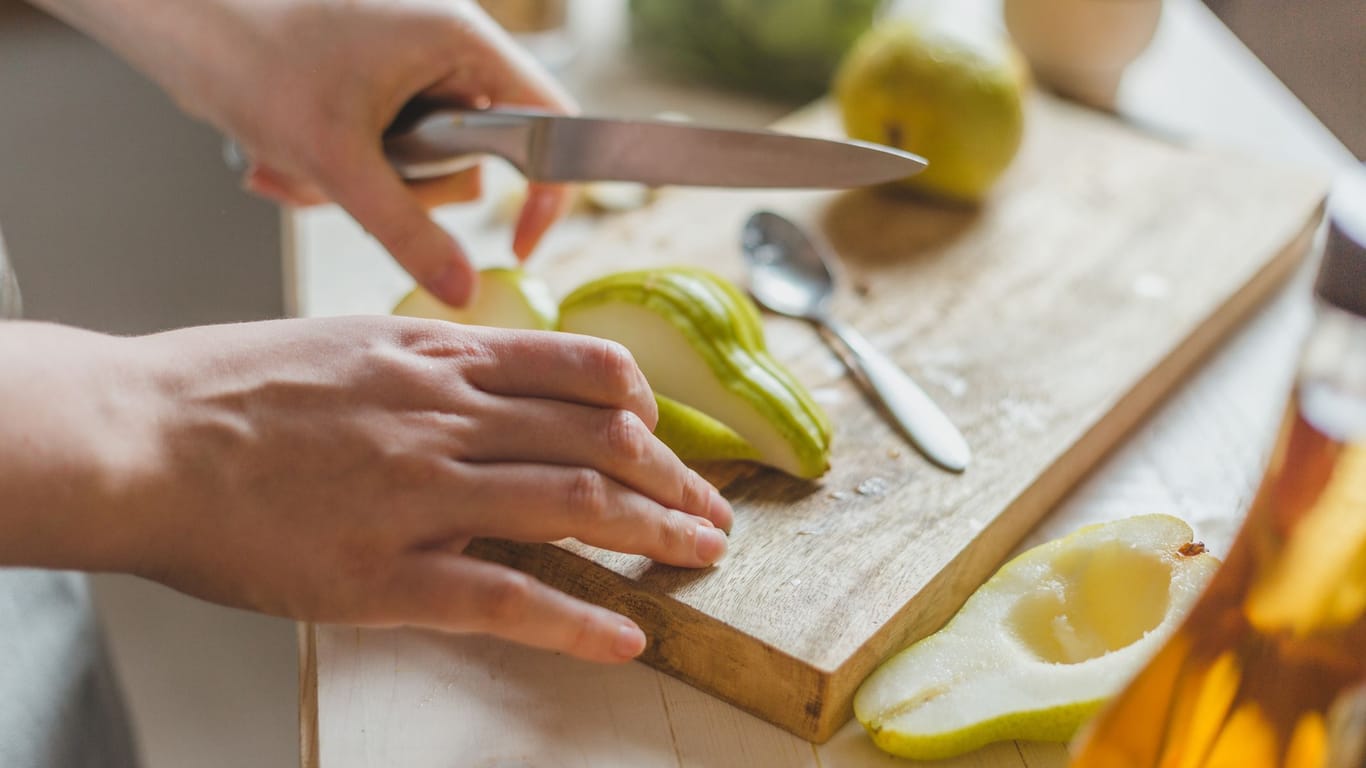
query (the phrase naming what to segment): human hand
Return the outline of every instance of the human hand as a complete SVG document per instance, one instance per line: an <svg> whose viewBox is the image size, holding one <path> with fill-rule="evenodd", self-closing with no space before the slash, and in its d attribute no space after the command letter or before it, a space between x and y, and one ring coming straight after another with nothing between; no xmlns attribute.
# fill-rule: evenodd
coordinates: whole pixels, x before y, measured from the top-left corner
<svg viewBox="0 0 1366 768"><path fill-rule="evenodd" d="M557 112L573 112L575 104L532 59L471 0L200 0L169 5L153 0L35 0L105 42L159 82L184 109L234 138L252 161L244 185L256 193L297 206L336 201L364 226L425 289L452 305L466 304L478 278L458 243L429 217L426 209L437 204L474 199L480 191L478 170L406 186L385 162L380 137L404 105L415 97L462 106L516 105ZM567 205L568 190L560 185L532 184L515 229L513 249L524 260Z"/></svg>
<svg viewBox="0 0 1366 768"><path fill-rule="evenodd" d="M77 492L74 513L37 509L49 540L25 548L41 565L135 572L212 601L303 620L376 626L415 625L455 632L483 632L593 660L620 661L636 656L646 641L636 626L621 616L569 597L511 569L459 554L473 536L539 542L568 538L681 566L706 566L722 556L733 515L725 499L650 434L657 416L650 388L623 347L602 340L565 334L470 328L437 321L377 317L282 321L191 329L132 339L107 339L87 351L68 340L44 342L44 348L75 351L71 360L44 358L51 381L29 375L30 388L73 402L71 412L44 416L69 419L70 429L46 429L45 446L62 446L66 434L75 453L98 448L99 461L71 461L100 471L73 471L66 487L103 489L97 498Z"/></svg>

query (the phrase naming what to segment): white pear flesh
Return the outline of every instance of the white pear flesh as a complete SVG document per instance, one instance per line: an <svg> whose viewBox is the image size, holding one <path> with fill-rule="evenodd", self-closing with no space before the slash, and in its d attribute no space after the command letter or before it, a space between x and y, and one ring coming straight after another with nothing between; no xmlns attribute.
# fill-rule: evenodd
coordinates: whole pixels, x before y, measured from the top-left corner
<svg viewBox="0 0 1366 768"><path fill-rule="evenodd" d="M1146 515L1088 527L1018 555L977 590L945 628L902 651L877 669L855 694L854 712L879 747L895 755L924 760L952 757L996 741L1014 739L1066 741L1159 650L1175 631L1219 563L1215 557L1190 544L1193 532L1183 521L1166 515Z"/></svg>
<svg viewBox="0 0 1366 768"><path fill-rule="evenodd" d="M480 271L477 294L471 304L463 308L454 308L445 304L420 287L414 289L395 306L393 314L406 316L437 319L464 324L527 330L553 330L558 322L558 306L545 282L518 269L491 268Z"/></svg>
<svg viewBox="0 0 1366 768"><path fill-rule="evenodd" d="M648 308L623 302L610 302L598 306L576 309L571 323L562 326L562 330L613 339L629 349L655 392L696 409L731 428L752 446L765 463L798 477L810 475L810 469L793 448L792 441L780 431L773 416L759 411L746 399L721 382L705 361L694 352L687 338L670 322ZM736 356L731 361L743 361L743 370L735 371L737 382L768 392L783 392L787 384L776 379L767 369L752 358Z"/></svg>

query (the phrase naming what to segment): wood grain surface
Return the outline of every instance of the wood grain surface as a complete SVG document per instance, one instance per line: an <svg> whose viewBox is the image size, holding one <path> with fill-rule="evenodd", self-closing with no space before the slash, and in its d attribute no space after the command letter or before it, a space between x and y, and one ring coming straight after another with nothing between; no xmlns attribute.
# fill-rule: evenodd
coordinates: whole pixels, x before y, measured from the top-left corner
<svg viewBox="0 0 1366 768"><path fill-rule="evenodd" d="M678 191L610 228L580 253L546 266L545 273L559 293L622 265L698 264L742 281L736 240L743 218L759 207L782 211L822 234L842 259L845 290L836 302L835 313L862 329L917 379L966 433L976 460L962 477L939 471L918 456L865 400L812 330L800 322L769 318L769 345L827 408L836 427L831 473L817 482L800 482L770 471L729 466L711 474L738 509L729 554L719 566L702 571L678 569L569 542L541 546L484 541L471 550L637 619L651 639L644 661L811 741L824 741L849 717L852 692L878 661L942 624L1024 535L1150 408L1288 275L1306 251L1319 218L1325 183L1316 177L1187 149L1145 136L1108 117L1040 96L1031 103L1028 134L1020 157L987 204L971 210L872 192L830 193ZM783 124L795 133L836 134L832 109L820 104Z"/></svg>

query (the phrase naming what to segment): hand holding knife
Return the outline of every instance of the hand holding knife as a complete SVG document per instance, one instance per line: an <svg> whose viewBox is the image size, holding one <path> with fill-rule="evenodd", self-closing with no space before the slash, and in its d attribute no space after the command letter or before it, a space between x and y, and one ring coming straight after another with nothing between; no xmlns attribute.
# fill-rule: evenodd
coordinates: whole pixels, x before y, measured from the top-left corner
<svg viewBox="0 0 1366 768"><path fill-rule="evenodd" d="M401 130L391 131L384 140L385 155L401 177L411 181L442 177L469 168L484 154L500 155L533 182L621 181L655 186L670 185L764 188L848 188L888 182L918 173L927 165L923 158L894 148L855 141L812 138L765 131L708 128L673 121L608 119L500 109L485 111L444 110L428 113L416 121L400 120ZM880 366L881 380L897 385L875 390L916 446L939 464L962 472L970 458L966 442L944 413L892 362L865 343L864 357ZM770 265L769 269L788 269L792 265Z"/></svg>

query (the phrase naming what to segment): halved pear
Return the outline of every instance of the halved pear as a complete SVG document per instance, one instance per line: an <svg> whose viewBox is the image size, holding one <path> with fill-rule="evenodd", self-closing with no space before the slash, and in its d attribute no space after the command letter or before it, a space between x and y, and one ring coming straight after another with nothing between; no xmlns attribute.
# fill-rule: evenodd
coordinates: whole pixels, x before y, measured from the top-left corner
<svg viewBox="0 0 1366 768"><path fill-rule="evenodd" d="M451 308L420 287L415 288L394 307L393 314L417 317L439 319L465 324L529 330L553 330L557 323L558 308L547 285L539 279L515 268L491 268L480 271L478 288L474 301L465 308Z"/></svg>
<svg viewBox="0 0 1366 768"><path fill-rule="evenodd" d="M757 450L746 440L731 428L704 413L658 393L655 397L658 407L659 418L654 434L686 463L715 461L745 460L754 461L760 458Z"/></svg>
<svg viewBox="0 0 1366 768"><path fill-rule="evenodd" d="M1184 521L1165 515L1146 515L1085 527L1060 539L1040 545L1011 560L977 590L945 627L888 660L864 682L854 699L855 714L880 748L895 755L924 760L952 757L996 741L1015 739L1065 742L1158 651L1180 623L1219 562L1192 540L1192 531Z"/></svg>
<svg viewBox="0 0 1366 768"><path fill-rule="evenodd" d="M730 428L754 449L754 460L801 478L816 478L828 469L831 431L828 419L803 386L767 352L758 312L752 302L727 281L703 269L678 267L618 273L585 284L566 297L560 307L560 330L612 339L628 347L655 392L699 412Z"/></svg>

